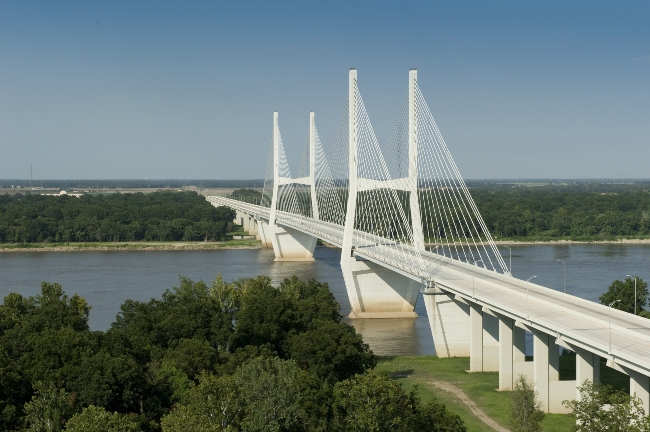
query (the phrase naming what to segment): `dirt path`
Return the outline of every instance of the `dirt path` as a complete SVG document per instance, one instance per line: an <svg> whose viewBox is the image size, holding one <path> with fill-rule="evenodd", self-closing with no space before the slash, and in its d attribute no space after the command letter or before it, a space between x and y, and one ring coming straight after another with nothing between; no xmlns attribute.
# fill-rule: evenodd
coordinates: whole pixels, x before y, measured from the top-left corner
<svg viewBox="0 0 650 432"><path fill-rule="evenodd" d="M487 425L496 431L501 432L510 432L509 430L500 425L492 419L487 416L465 393L464 391L450 383L442 381L431 380L425 382L437 388L452 394L460 400L460 402L467 406L474 415Z"/></svg>

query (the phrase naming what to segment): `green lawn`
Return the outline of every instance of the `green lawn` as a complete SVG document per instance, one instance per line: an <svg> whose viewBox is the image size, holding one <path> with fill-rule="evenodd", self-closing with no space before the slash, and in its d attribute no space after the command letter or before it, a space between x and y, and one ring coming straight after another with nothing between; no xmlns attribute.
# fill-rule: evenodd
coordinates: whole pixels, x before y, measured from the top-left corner
<svg viewBox="0 0 650 432"><path fill-rule="evenodd" d="M491 418L508 429L508 413L510 409L510 393L496 391L498 384L498 372L470 373L465 372L469 369L469 358L440 358L432 356L399 356L399 357L382 357L376 368L390 372L393 377L399 380L409 389L417 385L418 392L424 401L434 397L447 405L450 410L460 415L469 431L483 432L490 429L480 420L463 404L451 394L434 387L427 382L433 380L445 381L453 384L461 389ZM567 415L553 414L547 414L542 424L544 431L570 431L576 420Z"/></svg>

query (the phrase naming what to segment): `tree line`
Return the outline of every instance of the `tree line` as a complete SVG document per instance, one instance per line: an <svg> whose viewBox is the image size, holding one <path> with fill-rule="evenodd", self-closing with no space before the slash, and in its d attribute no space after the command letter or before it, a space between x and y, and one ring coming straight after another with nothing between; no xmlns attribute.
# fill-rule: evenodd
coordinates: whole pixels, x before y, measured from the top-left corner
<svg viewBox="0 0 650 432"><path fill-rule="evenodd" d="M246 187L261 187L265 184L263 179L240 180L224 180L208 179L204 180L190 179L97 179L75 180L71 179L63 180L47 180L3 179L0 182L0 188L9 188L13 187L28 188L35 187L69 189L69 188L84 189L93 189L136 188L140 189L149 188L155 189L164 188L178 188L191 186L203 188L223 188Z"/></svg>
<svg viewBox="0 0 650 432"><path fill-rule="evenodd" d="M202 197L193 192L175 192L167 191L148 194L83 195L79 198L60 196L26 195L0 195L0 243L116 241L135 241L222 240L232 228L233 212L225 208L214 208ZM471 189L471 193L492 235L499 239L543 239L566 238L581 240L591 240L650 236L650 193L644 189L622 188L617 192L596 192L586 187L547 187L531 188L480 187ZM240 189L233 192L232 197L258 203L262 193L251 189ZM423 220L425 232L444 232L446 227L434 227L431 220ZM404 211L408 216L407 196L402 196ZM309 207L310 199L303 199ZM423 210L423 215L432 213Z"/></svg>
<svg viewBox="0 0 650 432"><path fill-rule="evenodd" d="M569 238L579 240L591 240L646 236L650 236L650 193L642 184L624 185L591 185L524 187L507 187L496 184L486 183L469 190L491 234L498 239L542 239ZM457 228L452 221L434 221L431 210L423 207L420 214L427 215L423 221L424 232L455 233L450 237L455 237ZM232 193L233 198L259 203L262 193L249 189L240 189ZM298 201L310 212L311 202L307 191L297 191ZM398 191L404 214L409 215L408 194ZM364 216L374 204L358 207L358 219ZM449 200L447 211L454 213L454 201ZM433 205L421 195L420 200L421 205ZM341 199L345 209L347 197L342 189ZM435 226L436 223L447 224L450 226ZM371 199L370 192L363 192L369 196L363 199ZM462 209L456 208L458 214L463 214Z"/></svg>
<svg viewBox="0 0 650 432"><path fill-rule="evenodd" d="M426 403L385 373L372 371L378 359L351 326L342 321L338 305L325 283L290 278L273 288L267 276L226 283L219 276L210 285L181 278L179 286L148 302L126 301L107 332L88 330L89 305L79 295L67 296L59 284L43 283L40 294L29 298L12 292L4 298L0 313L0 430L62 431L352 431L466 431L461 419L434 399Z"/></svg>
<svg viewBox="0 0 650 432"><path fill-rule="evenodd" d="M542 188L472 189L471 193L491 233L499 238L521 238L532 237L551 238L562 237L589 240L628 236L650 236L650 192L643 190L623 190L619 192L594 192L580 189L541 187Z"/></svg>
<svg viewBox="0 0 650 432"><path fill-rule="evenodd" d="M234 211L224 207L215 208L201 196L193 192L181 192L161 191L148 194L136 193L132 194L84 195L80 197L36 195L0 195L0 243L71 242L171 241L223 240L233 227Z"/></svg>

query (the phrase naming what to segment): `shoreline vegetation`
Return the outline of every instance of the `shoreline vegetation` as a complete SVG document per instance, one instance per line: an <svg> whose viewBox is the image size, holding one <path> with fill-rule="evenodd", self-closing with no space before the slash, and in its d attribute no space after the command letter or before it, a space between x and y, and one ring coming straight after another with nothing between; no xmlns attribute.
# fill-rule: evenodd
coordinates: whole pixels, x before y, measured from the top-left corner
<svg viewBox="0 0 650 432"><path fill-rule="evenodd" d="M194 190L177 192L169 190L147 193L85 193L78 198L62 195L55 197L31 193L0 196L0 252L112 250L176 250L262 248L261 243L249 237L243 227L235 224L236 212L225 207L214 207ZM650 190L644 185L550 185L533 188L506 188L493 183L473 189L472 195L497 246L523 245L613 244L650 244ZM439 245L436 240L463 242L451 234L455 229L428 217L422 221L429 248ZM259 200L262 192L252 189L229 190L230 194L246 200Z"/></svg>
<svg viewBox="0 0 650 432"><path fill-rule="evenodd" d="M179 241L157 242L147 241L137 242L98 242L44 243L0 243L0 252L55 252L88 251L129 250L148 251L173 250L203 250L226 249L259 249L263 248L261 241L253 239L233 240L220 241ZM546 240L528 240L512 239L495 241L496 246L521 245L561 245L584 244L650 244L650 237L643 238L625 238L602 240L593 239L589 240L550 239ZM238 231L232 234L240 234Z"/></svg>
<svg viewBox="0 0 650 432"><path fill-rule="evenodd" d="M17 243L8 243L0 244L0 252L53 252L86 251L129 250L155 251L166 250L203 250L226 249L255 249L262 248L261 242L253 239L246 239L242 240L211 241L203 242L174 241L166 242L100 242L66 243L29 243L25 244Z"/></svg>

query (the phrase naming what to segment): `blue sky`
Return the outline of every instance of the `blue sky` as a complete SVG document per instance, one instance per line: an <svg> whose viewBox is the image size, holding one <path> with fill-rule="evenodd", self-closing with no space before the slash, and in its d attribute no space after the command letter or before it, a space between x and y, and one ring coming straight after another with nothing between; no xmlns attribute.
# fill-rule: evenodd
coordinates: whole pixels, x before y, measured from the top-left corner
<svg viewBox="0 0 650 432"><path fill-rule="evenodd" d="M110 178L262 178L265 173L273 110L279 111L282 134L292 169L297 170L308 134L308 111L315 111L320 135L325 145L333 138L346 97L348 68L357 67L361 92L379 139L387 137L406 91L408 69L417 66L420 86L464 178L650 178L650 1L388 2L279 2L119 2L67 2L0 1L0 178L29 178L29 165L33 163L35 179Z"/></svg>

